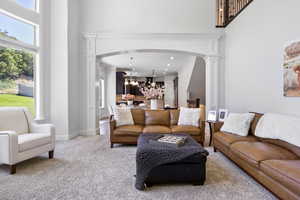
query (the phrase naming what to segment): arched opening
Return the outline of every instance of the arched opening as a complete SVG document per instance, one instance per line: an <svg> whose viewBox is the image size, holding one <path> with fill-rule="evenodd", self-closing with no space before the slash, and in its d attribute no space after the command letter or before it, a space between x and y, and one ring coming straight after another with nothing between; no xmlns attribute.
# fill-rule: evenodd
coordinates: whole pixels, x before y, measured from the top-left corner
<svg viewBox="0 0 300 200"><path fill-rule="evenodd" d="M96 66L96 94L97 120L107 118L110 114L111 107L120 104L127 104L125 95L130 95L134 97L132 101L137 109L139 104L144 105L149 107L149 101L139 92L145 80L150 80L158 85L159 83L164 89L164 93L163 97L159 102L159 109L167 107L174 108L178 108L182 106L196 107L206 102L206 64L204 55L197 53L177 50L153 49L137 49L131 50L112 52L96 56L97 63ZM127 80L137 82L132 87Z"/></svg>
<svg viewBox="0 0 300 200"><path fill-rule="evenodd" d="M143 53L168 53L188 55L194 58L193 67L188 70L182 70L188 72L180 80L186 81L186 88L181 89L185 92L178 93L178 97L185 97L194 96L188 93L190 80L195 64L196 58L204 63L205 67L205 101L201 100L206 104L206 110L214 109L218 109L220 96L219 95L219 84L218 80L219 74L218 68L222 61L220 60L222 57L219 53L219 43L220 35L192 34L130 34L110 35L100 33L98 34L85 34L85 43L84 60L86 68L82 70L83 88L82 109L81 107L82 118L87 120L82 121L82 135L95 135L98 129L98 117L100 112L98 108L99 102L96 97L99 93L98 89L100 85L98 79L98 75L102 73L97 66L103 64L100 60L107 57ZM108 73L112 75L116 73L116 67L106 67ZM108 92L116 90L116 85L106 84ZM107 101L115 102L114 95L107 95ZM108 76L107 82L113 83L115 78ZM179 105L186 106L186 100L179 102Z"/></svg>

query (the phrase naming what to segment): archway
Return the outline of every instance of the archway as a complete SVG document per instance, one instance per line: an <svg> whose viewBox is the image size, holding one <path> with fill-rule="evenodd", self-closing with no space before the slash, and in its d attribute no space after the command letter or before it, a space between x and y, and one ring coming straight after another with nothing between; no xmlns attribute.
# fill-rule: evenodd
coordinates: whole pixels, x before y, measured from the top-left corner
<svg viewBox="0 0 300 200"><path fill-rule="evenodd" d="M98 57L108 56L136 52L149 52L158 51L162 52L171 51L175 53L184 53L197 56L205 60L206 66L206 106L207 110L214 109L218 109L219 105L219 70L219 65L221 65L223 56L219 53L221 48L219 42L221 35L193 34L132 34L110 35L99 33L101 34L87 34L84 38L85 50L84 59L86 67L82 72L83 88L82 103L83 107L81 108L82 118L87 120L82 122L83 131L82 135L95 135L98 129L97 115L96 94L95 84L96 82L96 61Z"/></svg>

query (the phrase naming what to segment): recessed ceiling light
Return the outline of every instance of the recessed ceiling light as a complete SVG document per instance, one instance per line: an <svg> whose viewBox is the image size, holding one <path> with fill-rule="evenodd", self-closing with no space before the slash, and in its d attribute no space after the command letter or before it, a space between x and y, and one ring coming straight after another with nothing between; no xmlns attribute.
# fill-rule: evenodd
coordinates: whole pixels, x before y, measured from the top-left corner
<svg viewBox="0 0 300 200"><path fill-rule="evenodd" d="M132 66L132 63L129 63L129 66Z"/></svg>
<svg viewBox="0 0 300 200"><path fill-rule="evenodd" d="M167 66L170 66L172 64L168 63Z"/></svg>
<svg viewBox="0 0 300 200"><path fill-rule="evenodd" d="M174 57L172 56L169 58L172 60L174 60Z"/></svg>

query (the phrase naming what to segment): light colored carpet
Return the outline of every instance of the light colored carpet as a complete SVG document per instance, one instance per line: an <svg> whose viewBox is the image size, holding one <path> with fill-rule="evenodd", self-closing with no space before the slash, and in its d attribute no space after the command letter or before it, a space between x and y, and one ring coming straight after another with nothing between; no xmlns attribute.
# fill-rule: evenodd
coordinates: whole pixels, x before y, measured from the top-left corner
<svg viewBox="0 0 300 200"><path fill-rule="evenodd" d="M249 199L253 200L268 199L275 199L275 197L266 190L219 153L214 153L209 149L210 153L207 164L207 179L204 186L193 186L189 184L173 185L161 185L155 186L144 192L138 191L134 188L135 160L136 146L120 146L113 149L109 149L108 138L105 136L95 136L91 137L79 137L73 140L64 142L58 142L55 155L55 159L51 160L47 159L47 155L43 155L39 157L26 161L18 165L16 175L8 175L6 166L0 165L0 200L28 200L35 199L39 200L50 199L69 199L75 200L79 199L88 200L96 199L105 200L125 199L132 200L137 199L149 200L151 199L161 200L173 199L171 200L216 199L224 200L231 199L238 199L242 200Z"/></svg>

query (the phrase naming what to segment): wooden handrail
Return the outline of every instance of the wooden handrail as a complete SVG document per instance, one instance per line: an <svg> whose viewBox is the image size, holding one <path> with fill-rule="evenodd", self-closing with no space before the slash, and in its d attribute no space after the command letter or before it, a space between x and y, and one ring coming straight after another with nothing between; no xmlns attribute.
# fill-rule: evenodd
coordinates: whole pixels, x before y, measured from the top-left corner
<svg viewBox="0 0 300 200"><path fill-rule="evenodd" d="M217 19L216 23L216 27L223 28L225 27L239 15L253 0L215 0L217 1L216 6L217 4L216 15L216 19Z"/></svg>

